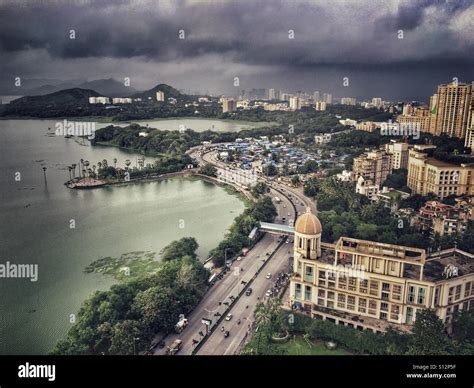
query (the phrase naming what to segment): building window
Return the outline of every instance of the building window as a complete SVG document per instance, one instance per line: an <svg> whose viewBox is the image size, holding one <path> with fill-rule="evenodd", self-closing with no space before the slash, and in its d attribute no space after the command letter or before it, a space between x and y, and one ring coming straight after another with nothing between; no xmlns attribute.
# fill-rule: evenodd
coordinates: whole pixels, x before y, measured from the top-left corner
<svg viewBox="0 0 474 388"><path fill-rule="evenodd" d="M465 291L464 296L465 298L470 296L471 292L471 282L467 282L465 285Z"/></svg>
<svg viewBox="0 0 474 388"><path fill-rule="evenodd" d="M330 308L334 308L334 302L329 300L327 302L327 307Z"/></svg>
<svg viewBox="0 0 474 388"><path fill-rule="evenodd" d="M457 285L455 291L455 295L454 299L456 300L460 299L461 295L461 285Z"/></svg>
<svg viewBox="0 0 474 388"><path fill-rule="evenodd" d="M324 271L319 271L319 278L321 279L325 279L326 277L326 272Z"/></svg>
<svg viewBox="0 0 474 388"><path fill-rule="evenodd" d="M327 286L326 285L326 282L325 281L320 279L318 282L318 286L323 287Z"/></svg>
<svg viewBox="0 0 474 388"><path fill-rule="evenodd" d="M340 277L338 283L338 287L341 289L346 289L347 285L347 278L343 277Z"/></svg>
<svg viewBox="0 0 474 388"><path fill-rule="evenodd" d="M327 298L333 300L335 297L335 293L332 291L328 291Z"/></svg>
<svg viewBox="0 0 474 388"><path fill-rule="evenodd" d="M440 288L441 287L436 287L435 292L434 298L434 302L435 306L438 306L439 304Z"/></svg>
<svg viewBox="0 0 474 388"><path fill-rule="evenodd" d="M350 278L349 279L349 285L348 287L349 291L356 291L356 278L352 277Z"/></svg>
<svg viewBox="0 0 474 388"><path fill-rule="evenodd" d="M295 285L295 298L297 299L301 299L301 284L297 283Z"/></svg>
<svg viewBox="0 0 474 388"><path fill-rule="evenodd" d="M370 295L377 296L378 296L379 284L379 282L377 281L371 280L370 283Z"/></svg>
<svg viewBox="0 0 474 388"><path fill-rule="evenodd" d="M325 296L325 291L321 289L319 289L318 292L318 297L320 297L324 298Z"/></svg>
<svg viewBox="0 0 474 388"><path fill-rule="evenodd" d="M361 280L359 284L359 292L362 293L367 293L368 284L368 280Z"/></svg>
<svg viewBox="0 0 474 388"><path fill-rule="evenodd" d="M377 302L373 300L369 300L369 308L368 313L372 315L376 315L377 313Z"/></svg>
<svg viewBox="0 0 474 388"><path fill-rule="evenodd" d="M305 269L305 281L313 282L313 267L311 266L306 266Z"/></svg>
<svg viewBox="0 0 474 388"><path fill-rule="evenodd" d="M418 304L423 305L425 304L425 297L426 289L421 287L419 288L418 297Z"/></svg>
<svg viewBox="0 0 474 388"><path fill-rule="evenodd" d="M393 285L392 290L392 299L399 301L401 300L401 296L402 288L400 285Z"/></svg>
<svg viewBox="0 0 474 388"><path fill-rule="evenodd" d="M346 298L345 294L339 293L338 296L338 302L337 304L338 308L345 308L345 302Z"/></svg>
<svg viewBox="0 0 474 388"><path fill-rule="evenodd" d="M305 300L311 300L312 291L312 287L310 286L305 286Z"/></svg>
<svg viewBox="0 0 474 388"><path fill-rule="evenodd" d="M414 286L409 286L408 293L408 303L414 303L415 301L416 294L416 290Z"/></svg>
<svg viewBox="0 0 474 388"><path fill-rule="evenodd" d="M385 291L390 291L390 284L388 283L384 283L386 282L382 283L382 290Z"/></svg>
<svg viewBox="0 0 474 388"><path fill-rule="evenodd" d="M406 322L408 324L412 324L413 322L413 318L414 314L413 309L412 307L407 307Z"/></svg>

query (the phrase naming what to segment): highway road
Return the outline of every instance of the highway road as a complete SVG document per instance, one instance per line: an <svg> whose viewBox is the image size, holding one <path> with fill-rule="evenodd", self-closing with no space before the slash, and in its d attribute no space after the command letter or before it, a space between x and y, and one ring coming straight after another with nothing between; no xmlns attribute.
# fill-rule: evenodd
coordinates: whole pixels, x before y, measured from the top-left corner
<svg viewBox="0 0 474 388"><path fill-rule="evenodd" d="M276 280L277 275L282 272L288 273L290 271L289 264L289 258L292 254L293 244L288 243L284 243L278 250L275 255L267 264L250 286L254 292L249 296L243 295L232 308L230 312L233 316L230 321L223 321L219 326L224 326L224 330L230 332L229 337L225 338L220 328L215 330L204 344L197 352L198 355L210 355L214 354L227 355L232 355L237 353L240 349L243 342L249 334L254 321L254 315L255 307L259 301L266 299L265 293L273 287ZM271 274L270 280L265 276L269 273ZM240 324L238 323L240 318Z"/></svg>
<svg viewBox="0 0 474 388"><path fill-rule="evenodd" d="M258 302L257 297L262 300L266 292L274 285L277 275L282 272L290 272L289 260L292 255L293 245L289 243L284 243L279 247L278 235L265 234L257 244L239 261L234 261L226 274L212 286L203 299L187 318L190 323L182 333L168 335L165 340L168 346L176 339L180 338L184 342L178 355L188 355L193 354L198 342L202 341L195 354L229 355L238 352L248 333L249 327L253 322L255 308ZM271 188L270 194L276 207L278 214L274 222L287 224L291 221L296 219L295 208L298 214L303 213L307 206L312 206L312 201L301 194L281 185L274 181L270 182L264 177L259 176L258 179L268 182ZM218 169L218 174L233 183L248 183L241 178L248 177L249 172L239 169L231 169L225 164L217 160L215 152L202 153L197 147L190 152L190 156L196 159L200 164L211 163ZM231 304L231 297L236 297L250 281L253 291L250 296L242 295L230 309L225 303ZM205 336L207 326L202 323L203 318L210 319L212 323L211 328L215 329L210 335ZM230 332L230 336L225 339L220 329L222 325ZM156 347L154 354L166 354L166 348L160 349ZM229 321L222 320L230 312L234 317ZM280 197L281 203L275 203L275 197ZM271 273L271 278L267 280L266 273ZM263 265L266 266L256 275ZM218 324L219 318L224 322ZM255 179L251 175L248 179Z"/></svg>
<svg viewBox="0 0 474 388"><path fill-rule="evenodd" d="M268 257L278 246L278 235L265 234L262 238L249 252L241 261L234 261L226 275L212 286L203 299L187 318L189 323L186 329L180 334L172 334L167 336L165 340L166 345L170 345L175 339L180 339L184 342L178 355L191 355L195 347L193 340L199 341L203 338L199 333L206 333L206 327L202 322L202 318L211 319L214 326L219 317L215 317L215 313L226 314L227 307L223 302L231 302L230 296L236 297L243 287L242 281L247 282L254 276L263 263ZM277 219L281 221L283 217L288 218L288 212L290 212L292 218L294 218L294 211L288 199L280 195L281 199L281 203L275 204L278 214ZM166 354L166 348L157 348L153 351L155 355ZM253 314L255 304L248 311ZM268 265L273 264L275 257L270 260ZM265 276L264 273L259 276ZM276 195L276 191L272 193Z"/></svg>

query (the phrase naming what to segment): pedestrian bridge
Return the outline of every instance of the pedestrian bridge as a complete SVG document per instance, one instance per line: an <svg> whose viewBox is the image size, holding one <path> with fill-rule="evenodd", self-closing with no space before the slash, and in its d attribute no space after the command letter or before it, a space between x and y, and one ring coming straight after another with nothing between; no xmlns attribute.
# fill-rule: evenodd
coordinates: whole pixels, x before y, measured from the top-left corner
<svg viewBox="0 0 474 388"><path fill-rule="evenodd" d="M270 233L279 234L294 235L294 227L292 226L281 224L272 223L260 222L260 226L259 228L262 232L266 232Z"/></svg>

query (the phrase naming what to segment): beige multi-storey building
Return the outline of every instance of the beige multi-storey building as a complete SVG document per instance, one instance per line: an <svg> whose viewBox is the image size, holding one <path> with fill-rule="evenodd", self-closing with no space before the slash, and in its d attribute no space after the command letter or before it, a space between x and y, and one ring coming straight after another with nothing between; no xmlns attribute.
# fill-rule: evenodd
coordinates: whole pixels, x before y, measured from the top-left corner
<svg viewBox="0 0 474 388"><path fill-rule="evenodd" d="M385 151L392 156L391 161L392 165L392 169L407 169L408 165L409 144L407 143L397 142L393 140L391 142L385 145Z"/></svg>
<svg viewBox="0 0 474 388"><path fill-rule="evenodd" d="M471 153L473 153L474 155L474 86L472 87L471 98L471 102L469 111L468 124L466 132L465 145L467 147L471 149Z"/></svg>
<svg viewBox="0 0 474 388"><path fill-rule="evenodd" d="M362 154L354 159L353 164L353 179L356 183L359 177L363 177L366 181L370 180L374 184L380 186L385 181L387 177L392 171L392 156L382 149L377 149Z"/></svg>
<svg viewBox="0 0 474 388"><path fill-rule="evenodd" d="M232 112L236 110L237 106L236 101L233 99L226 98L222 98L222 105L223 113Z"/></svg>
<svg viewBox="0 0 474 388"><path fill-rule="evenodd" d="M432 308L445 323L449 323L451 317L457 310L474 308L474 256L454 248L428 255L426 250L343 237L334 244L321 243L322 227L317 217L308 211L297 219L295 227L293 273L290 283L290 308L304 311L314 318L327 320L359 329L369 329L375 331L384 331L390 326L409 331L420 309Z"/></svg>
<svg viewBox="0 0 474 388"><path fill-rule="evenodd" d="M366 121L358 123L355 125L355 129L357 130L369 132L373 132L378 128L380 128L380 124L375 122L369 121Z"/></svg>
<svg viewBox="0 0 474 388"><path fill-rule="evenodd" d="M432 107L432 111L436 116L434 127L434 134L439 136L444 134L450 137L465 138L471 102L471 95L474 82L469 84L454 82L452 83L439 85L435 101L431 101Z"/></svg>
<svg viewBox="0 0 474 388"><path fill-rule="evenodd" d="M441 199L451 195L461 196L462 195L472 195L474 192L474 166L470 166L465 164L457 165L438 160L428 156L425 151L434 146L415 146L409 153L408 167L407 186L415 193L425 195L429 193L433 193Z"/></svg>

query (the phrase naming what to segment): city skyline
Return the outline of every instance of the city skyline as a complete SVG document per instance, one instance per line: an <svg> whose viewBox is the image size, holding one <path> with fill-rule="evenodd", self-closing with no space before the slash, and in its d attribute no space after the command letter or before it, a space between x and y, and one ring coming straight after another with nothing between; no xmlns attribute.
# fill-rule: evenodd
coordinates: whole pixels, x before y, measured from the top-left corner
<svg viewBox="0 0 474 388"><path fill-rule="evenodd" d="M166 83L189 92L196 91L218 94L236 94L243 89L263 88L290 91L298 90L327 92L339 97L371 98L376 96L391 101L428 100L438 84L449 83L455 76L461 82L468 82L474 78L473 34L474 5L469 1L388 1L376 8L371 2L334 1L330 6L319 1L303 1L295 3L272 1L265 4L246 2L237 5L230 2L213 3L205 1L152 2L150 1L117 1L43 4L39 3L19 7L17 2L5 1L0 7L2 17L0 53L4 59L0 88L6 89L13 84L15 76L25 79L130 79L130 86L143 91L159 83Z"/></svg>

